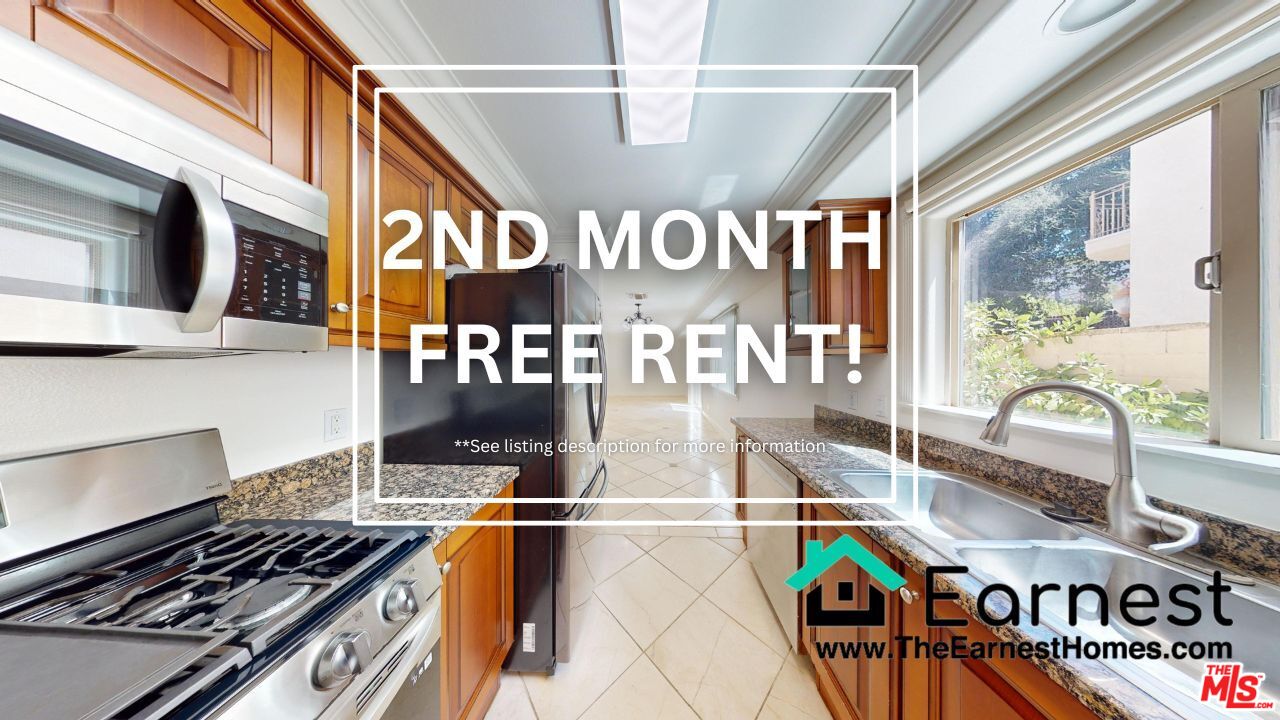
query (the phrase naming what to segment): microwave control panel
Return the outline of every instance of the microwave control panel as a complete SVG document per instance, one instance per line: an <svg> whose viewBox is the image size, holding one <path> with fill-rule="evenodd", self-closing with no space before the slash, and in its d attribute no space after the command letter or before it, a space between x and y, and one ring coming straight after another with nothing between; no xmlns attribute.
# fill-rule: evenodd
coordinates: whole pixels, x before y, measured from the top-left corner
<svg viewBox="0 0 1280 720"><path fill-rule="evenodd" d="M323 252L289 241L265 237L255 233L241 231L237 233L238 253L237 275L232 298L226 314L233 317L322 327L326 320L325 295L326 278Z"/></svg>

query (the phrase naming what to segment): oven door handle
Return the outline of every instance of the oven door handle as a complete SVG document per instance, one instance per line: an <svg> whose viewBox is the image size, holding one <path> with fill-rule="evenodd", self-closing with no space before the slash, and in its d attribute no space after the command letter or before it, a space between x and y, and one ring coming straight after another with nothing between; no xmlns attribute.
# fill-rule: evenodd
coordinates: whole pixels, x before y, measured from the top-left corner
<svg viewBox="0 0 1280 720"><path fill-rule="evenodd" d="M210 181L198 172L184 167L179 170L178 180L187 186L193 198L203 237L203 253L199 280L190 308L180 322L181 331L191 333L200 333L212 331L222 318L232 295L235 278L236 248L233 224L220 193Z"/></svg>

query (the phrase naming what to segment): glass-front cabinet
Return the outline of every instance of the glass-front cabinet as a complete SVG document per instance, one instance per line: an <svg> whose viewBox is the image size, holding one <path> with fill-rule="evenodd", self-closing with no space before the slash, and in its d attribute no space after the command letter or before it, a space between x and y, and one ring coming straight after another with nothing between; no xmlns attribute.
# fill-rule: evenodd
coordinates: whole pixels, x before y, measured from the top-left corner
<svg viewBox="0 0 1280 720"><path fill-rule="evenodd" d="M821 211L822 218L806 225L803 248L795 246L791 233L784 234L771 248L782 260L787 353L807 354L811 346L811 336L796 333L798 325L835 324L841 328L841 334L823 337L823 353L846 354L853 343L857 343L862 353L884 353L888 345L888 218L892 205L888 198L819 201L811 209ZM845 244L842 248L842 269L831 268L831 226L835 210L840 212L843 229L848 233L869 231L871 213L880 213L880 266L870 268L868 248L865 244ZM851 338L848 328L858 325L858 338Z"/></svg>
<svg viewBox="0 0 1280 720"><path fill-rule="evenodd" d="M797 263L794 253L786 259L787 308L788 312L787 333L788 337L794 336L795 325L812 323L811 306L813 294L811 269L813 256L811 246L806 245L803 252L803 263Z"/></svg>

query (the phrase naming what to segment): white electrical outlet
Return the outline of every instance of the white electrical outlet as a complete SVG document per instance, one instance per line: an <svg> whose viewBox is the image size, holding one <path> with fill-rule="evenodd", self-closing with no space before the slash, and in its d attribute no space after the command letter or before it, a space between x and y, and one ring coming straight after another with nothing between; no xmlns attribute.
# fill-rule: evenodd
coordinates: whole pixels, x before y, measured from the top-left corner
<svg viewBox="0 0 1280 720"><path fill-rule="evenodd" d="M326 410L324 414L324 441L329 442L341 440L347 437L349 425L349 412L347 408L338 408L336 409Z"/></svg>
<svg viewBox="0 0 1280 720"><path fill-rule="evenodd" d="M856 411L859 407L859 394L857 390L849 390L847 401L849 409Z"/></svg>
<svg viewBox="0 0 1280 720"><path fill-rule="evenodd" d="M875 401L875 416L878 417L883 418L887 417L887 403L885 395L877 395Z"/></svg>

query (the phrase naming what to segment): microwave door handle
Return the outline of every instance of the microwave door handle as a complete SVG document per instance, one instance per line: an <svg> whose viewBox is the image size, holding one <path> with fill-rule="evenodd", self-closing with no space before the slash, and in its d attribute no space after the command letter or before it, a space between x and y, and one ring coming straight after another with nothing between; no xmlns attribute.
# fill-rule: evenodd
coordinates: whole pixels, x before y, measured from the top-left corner
<svg viewBox="0 0 1280 720"><path fill-rule="evenodd" d="M206 177L187 168L181 168L177 178L189 188L193 197L203 237L203 255L197 288L190 308L180 323L182 332L199 333L212 331L223 317L234 287L236 254L234 230L230 216L218 190Z"/></svg>

